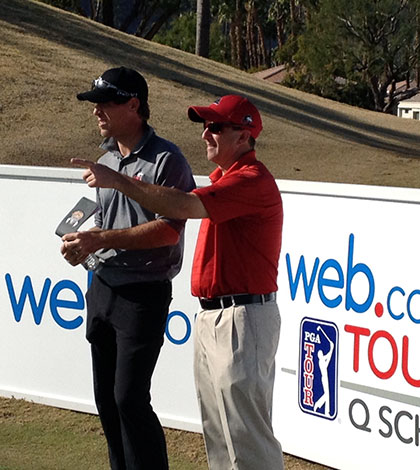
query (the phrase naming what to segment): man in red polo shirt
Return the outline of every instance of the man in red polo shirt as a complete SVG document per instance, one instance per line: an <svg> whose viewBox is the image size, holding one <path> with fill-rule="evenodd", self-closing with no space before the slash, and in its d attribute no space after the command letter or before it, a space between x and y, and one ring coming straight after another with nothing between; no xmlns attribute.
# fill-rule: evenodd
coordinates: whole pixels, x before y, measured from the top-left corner
<svg viewBox="0 0 420 470"><path fill-rule="evenodd" d="M150 210L175 219L202 218L192 269L192 294L199 298L202 309L197 316L195 327L195 359L194 370L210 470L283 470L283 460L281 446L274 436L271 424L271 414L275 361L280 329L280 317L276 301L278 260L280 255L283 215L281 196L273 177L264 165L256 159L254 145L262 127L260 113L248 99L237 95L227 95L207 107L192 106L187 110L190 120L204 123L202 138L207 142L207 158L218 166L210 176L211 185L186 193L175 189L147 184L85 160L74 159L73 164L88 168L83 177L90 186L111 187L121 191Z"/></svg>

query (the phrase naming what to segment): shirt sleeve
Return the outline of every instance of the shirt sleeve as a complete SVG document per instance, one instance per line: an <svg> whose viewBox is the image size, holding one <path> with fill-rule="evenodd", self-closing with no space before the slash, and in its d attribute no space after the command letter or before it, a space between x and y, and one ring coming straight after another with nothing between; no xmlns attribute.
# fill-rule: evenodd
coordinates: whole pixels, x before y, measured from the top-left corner
<svg viewBox="0 0 420 470"><path fill-rule="evenodd" d="M245 172L240 175L225 175L216 182L208 186L194 190L194 193L199 197L206 209L212 222L217 223L221 223L233 219L258 213L261 208L271 204L269 198L269 191L267 191L266 183L271 189L271 182L266 178L261 175L250 172Z"/></svg>
<svg viewBox="0 0 420 470"><path fill-rule="evenodd" d="M196 187L190 166L184 156L180 153L168 153L161 159L157 173L156 185L157 184L179 189L186 192L191 192ZM158 218L165 220L176 230L180 232L185 225L185 220L171 219L162 216L158 216Z"/></svg>

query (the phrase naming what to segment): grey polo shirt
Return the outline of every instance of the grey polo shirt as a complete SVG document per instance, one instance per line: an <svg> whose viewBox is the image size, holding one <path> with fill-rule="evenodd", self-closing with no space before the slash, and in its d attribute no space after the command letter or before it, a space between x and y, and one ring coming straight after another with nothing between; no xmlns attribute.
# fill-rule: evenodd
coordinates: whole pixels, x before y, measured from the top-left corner
<svg viewBox="0 0 420 470"><path fill-rule="evenodd" d="M163 219L181 234L178 245L142 250L111 250L112 256L98 267L95 273L111 286L160 280L170 280L180 271L183 253L185 221L164 218L143 208L135 201L129 198L122 193L113 189L104 188L97 188L97 199L100 209L95 216L95 225L103 229L124 229L158 219ZM114 139L106 139L101 147L108 151L99 160L99 162L121 173L140 179L144 182L178 188L187 192L195 188L195 184L190 167L180 150L176 145L156 135L152 127L148 126L141 140L133 151L127 157L122 157ZM108 253L103 253L105 259Z"/></svg>

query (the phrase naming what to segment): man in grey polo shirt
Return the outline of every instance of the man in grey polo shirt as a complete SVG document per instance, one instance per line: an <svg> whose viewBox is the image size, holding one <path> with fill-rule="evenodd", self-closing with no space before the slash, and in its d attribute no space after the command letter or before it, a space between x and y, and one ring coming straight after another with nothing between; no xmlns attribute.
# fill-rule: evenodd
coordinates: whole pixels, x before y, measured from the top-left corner
<svg viewBox="0 0 420 470"><path fill-rule="evenodd" d="M171 296L171 280L179 271L182 263L184 221L165 218L143 208L135 201L112 189L98 189L97 198L100 209L96 215L95 229L63 235L62 255L71 265L82 264L90 253L97 253L102 261L95 271L87 295L87 338L91 344L95 399L107 441L112 470L167 470L168 464L164 432L150 404L150 388L152 375L162 344ZM190 168L180 150L172 143L157 136L149 125L148 88L144 78L134 70L121 67L108 70L92 83L92 90L77 95L78 99L95 103L94 111L101 134L105 139L102 146L106 152L98 161L121 173L149 183L178 188L188 192L194 188L194 182Z"/></svg>

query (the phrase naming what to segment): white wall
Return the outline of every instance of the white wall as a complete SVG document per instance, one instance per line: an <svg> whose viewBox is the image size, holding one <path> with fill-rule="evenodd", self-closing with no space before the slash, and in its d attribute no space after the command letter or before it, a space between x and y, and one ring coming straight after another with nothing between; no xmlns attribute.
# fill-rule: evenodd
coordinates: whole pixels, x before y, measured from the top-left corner
<svg viewBox="0 0 420 470"><path fill-rule="evenodd" d="M410 104L401 102L398 106L398 117L402 117L403 118L420 120L420 103L412 102L408 103Z"/></svg>

